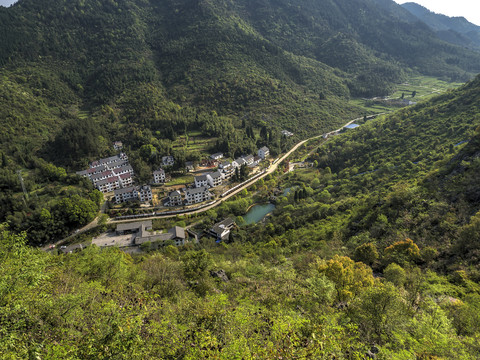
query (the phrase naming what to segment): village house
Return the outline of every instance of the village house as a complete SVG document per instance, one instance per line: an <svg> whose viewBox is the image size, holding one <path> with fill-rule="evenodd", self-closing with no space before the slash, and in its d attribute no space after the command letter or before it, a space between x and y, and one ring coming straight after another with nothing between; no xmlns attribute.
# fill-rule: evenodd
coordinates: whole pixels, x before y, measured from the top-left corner
<svg viewBox="0 0 480 360"><path fill-rule="evenodd" d="M235 226L235 223L233 219L229 218L226 219L216 224L208 231L210 235L214 236L217 240L227 240L231 231Z"/></svg>
<svg viewBox="0 0 480 360"><path fill-rule="evenodd" d="M244 158L242 157L240 157L236 159L232 162L232 166L235 168L239 168L244 165L246 164L246 162Z"/></svg>
<svg viewBox="0 0 480 360"><path fill-rule="evenodd" d="M112 170L107 170L103 172L98 174L92 175L90 178L94 185L95 186L96 186L97 182L110 178L115 176L115 175Z"/></svg>
<svg viewBox="0 0 480 360"><path fill-rule="evenodd" d="M188 205L189 205L202 202L210 199L212 195L211 194L208 190L208 187L204 186L206 187L202 187L190 189L185 192L186 201Z"/></svg>
<svg viewBox="0 0 480 360"><path fill-rule="evenodd" d="M165 166L173 166L175 162L173 156L169 155L170 156L163 156L162 159L162 165Z"/></svg>
<svg viewBox="0 0 480 360"><path fill-rule="evenodd" d="M97 181L96 184L97 189L103 193L108 193L120 188L121 186L120 181L118 176L114 176L116 177L111 177L103 180Z"/></svg>
<svg viewBox="0 0 480 360"><path fill-rule="evenodd" d="M142 185L137 191L140 202L146 202L151 201L153 197L151 187L148 185Z"/></svg>
<svg viewBox="0 0 480 360"><path fill-rule="evenodd" d="M251 166L253 164L254 160L254 156L250 154L243 157L243 159L244 159L247 166Z"/></svg>
<svg viewBox="0 0 480 360"><path fill-rule="evenodd" d="M146 229L142 224L135 237L134 242L135 245L140 245L144 244L148 242L155 248L162 246L164 246L167 241L172 241L176 246L180 246L185 244L186 237L186 233L184 228L176 226L170 229L165 233L153 231Z"/></svg>
<svg viewBox="0 0 480 360"><path fill-rule="evenodd" d="M270 151L269 153L269 148L265 146L262 146L258 151L258 155L263 161L268 155L269 157Z"/></svg>
<svg viewBox="0 0 480 360"><path fill-rule="evenodd" d="M249 166L250 168L254 168L255 167L260 163L261 159L259 156L254 156L253 159L252 163Z"/></svg>
<svg viewBox="0 0 480 360"><path fill-rule="evenodd" d="M138 193L136 187L130 186L132 187L123 188L114 190L114 194L115 202L118 204L129 201L136 200L138 199Z"/></svg>
<svg viewBox="0 0 480 360"><path fill-rule="evenodd" d="M230 179L235 173L235 168L229 162L228 166L224 166L222 169L222 174L224 179Z"/></svg>
<svg viewBox="0 0 480 360"><path fill-rule="evenodd" d="M93 175L96 175L108 170L110 169L105 165L99 165L99 166L76 172L77 175L90 178L90 180Z"/></svg>
<svg viewBox="0 0 480 360"><path fill-rule="evenodd" d="M119 176L120 184L121 187L123 188L128 187L133 185L133 178L131 174L130 173L126 173Z"/></svg>
<svg viewBox="0 0 480 360"><path fill-rule="evenodd" d="M181 193L177 190L170 192L164 204L166 206L179 206L183 205L183 201Z"/></svg>
<svg viewBox="0 0 480 360"><path fill-rule="evenodd" d="M222 184L223 178L222 174L218 171L212 173L207 175L209 182L210 186L212 187L216 187Z"/></svg>
<svg viewBox="0 0 480 360"><path fill-rule="evenodd" d="M152 220L146 220L144 221L118 224L116 228L116 237L124 237L131 234L131 236L126 246L136 246L144 244L148 242L152 244L154 248L157 248L164 245L168 241L170 241L177 246L184 245L187 237L187 235L184 228L176 226L170 229L166 232L152 231ZM121 241L111 241L110 244L117 244Z"/></svg>
<svg viewBox="0 0 480 360"><path fill-rule="evenodd" d="M223 162L218 165L218 168L222 170L228 167L231 167L232 166L231 163L232 162L226 161Z"/></svg>
<svg viewBox="0 0 480 360"><path fill-rule="evenodd" d="M281 133L283 136L288 137L295 135L291 132L287 130L282 130Z"/></svg>
<svg viewBox="0 0 480 360"><path fill-rule="evenodd" d="M152 229L152 220L146 220L144 221L135 222L127 223L123 223L117 224L116 229L116 234L118 235L135 234L139 232L142 227L147 231L151 231Z"/></svg>
<svg viewBox="0 0 480 360"><path fill-rule="evenodd" d="M212 154L210 157L212 159L217 161L223 158L224 156L224 154L219 152L219 153Z"/></svg>
<svg viewBox="0 0 480 360"><path fill-rule="evenodd" d="M154 180L153 183L156 184L164 183L166 179L165 171L163 169L159 169L153 172L153 176Z"/></svg>
<svg viewBox="0 0 480 360"><path fill-rule="evenodd" d="M119 151L117 150L122 150L123 148L123 143L120 141L115 141L113 144L113 146L114 150Z"/></svg>
<svg viewBox="0 0 480 360"><path fill-rule="evenodd" d="M205 174L203 175L195 176L194 180L195 188L205 187L210 185L211 179L210 175L209 174ZM208 178L210 177L210 179Z"/></svg>
<svg viewBox="0 0 480 360"><path fill-rule="evenodd" d="M128 165L128 161L127 160L119 159L105 165L108 169L112 170L123 167L123 166Z"/></svg>
<svg viewBox="0 0 480 360"><path fill-rule="evenodd" d="M128 164L124 165L123 165L120 167L112 169L113 173L118 176L126 174L130 174L132 177L134 174L134 172L132 167Z"/></svg>
<svg viewBox="0 0 480 360"><path fill-rule="evenodd" d="M132 185L134 172L132 167L128 163L128 158L126 154L122 153L121 154L107 158L101 159L90 164L91 168L81 171L75 173L78 175L88 177L92 182L95 187L104 193L110 192L123 187L127 187Z"/></svg>
<svg viewBox="0 0 480 360"><path fill-rule="evenodd" d="M101 159L93 162L90 165L91 169L92 168L102 165L108 165L115 162L120 160L124 160L124 161L128 160L128 156L124 153L120 153L120 154L110 157Z"/></svg>

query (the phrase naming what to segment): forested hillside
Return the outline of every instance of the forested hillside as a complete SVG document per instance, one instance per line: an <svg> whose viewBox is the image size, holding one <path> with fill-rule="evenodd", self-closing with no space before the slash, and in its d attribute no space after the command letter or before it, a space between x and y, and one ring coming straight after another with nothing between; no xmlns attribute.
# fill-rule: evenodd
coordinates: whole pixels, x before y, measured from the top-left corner
<svg viewBox="0 0 480 360"><path fill-rule="evenodd" d="M174 154L180 165L188 159L184 150L172 148L174 140L193 131L214 140L211 151L222 151L233 157L265 145L279 154L288 143L281 140L280 129L292 130L297 138L334 129L344 121L363 114L363 110L346 102L352 97L385 95L410 72L417 72L464 82L480 69L480 55L443 42L426 26L412 22L407 12L391 0L291 1L126 0L110 1L78 0L21 0L9 8L0 7L0 141L2 190L0 219L8 220L15 230L44 228L38 222L44 209L52 215L62 199L75 195L94 203L87 206L93 214L99 200L90 185L68 175L73 171L81 169L94 159L112 154L112 140L123 140L139 179L147 181L163 155ZM64 235L89 219L72 215L72 220L51 218L57 229L56 236ZM268 143L254 135L262 129L269 133Z"/></svg>
<svg viewBox="0 0 480 360"><path fill-rule="evenodd" d="M480 195L478 189L480 142L480 77L459 89L378 120L369 120L358 128L329 140L309 155L314 167L269 177L248 191L259 201L270 198L273 187L290 187L289 194L276 198L276 210L264 223L239 227L227 241L219 244L205 238L199 243L180 247L168 246L159 251L130 256L115 248L101 249L93 246L79 253L54 255L35 250L25 245L24 235L15 235L4 226L0 227L0 353L9 358L132 359L295 359L477 359L480 352L480 272L478 261L480 246ZM211 224L214 219L237 215L234 204L245 199L236 199L211 211L202 222ZM185 219L197 223L198 219Z"/></svg>
<svg viewBox="0 0 480 360"><path fill-rule="evenodd" d="M432 28L441 39L451 43L475 49L478 51L480 50L480 26L471 23L463 17L450 17L432 12L422 6L415 3L405 3L401 6L409 11L409 12Z"/></svg>

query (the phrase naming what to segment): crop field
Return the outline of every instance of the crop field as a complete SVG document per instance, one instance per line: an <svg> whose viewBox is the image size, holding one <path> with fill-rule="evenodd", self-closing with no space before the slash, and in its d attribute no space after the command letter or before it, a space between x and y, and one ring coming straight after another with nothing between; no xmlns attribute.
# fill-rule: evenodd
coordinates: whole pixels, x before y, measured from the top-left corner
<svg viewBox="0 0 480 360"><path fill-rule="evenodd" d="M407 100L417 102L429 99L446 91L457 88L463 84L461 83L452 83L434 77L422 76L411 76L402 84L398 84L395 91L386 98L390 100L400 100L402 97ZM374 113L387 112L398 109L398 106L393 105L389 105L387 101L375 101L363 99L352 99L350 102L355 105L362 107L368 114Z"/></svg>
<svg viewBox="0 0 480 360"><path fill-rule="evenodd" d="M185 149L187 154L187 155L194 152L196 153L200 153L200 155L210 155L209 150L215 143L216 138L205 138L201 137L201 131L193 131L188 134L188 140L185 135L179 136L173 144L173 149Z"/></svg>

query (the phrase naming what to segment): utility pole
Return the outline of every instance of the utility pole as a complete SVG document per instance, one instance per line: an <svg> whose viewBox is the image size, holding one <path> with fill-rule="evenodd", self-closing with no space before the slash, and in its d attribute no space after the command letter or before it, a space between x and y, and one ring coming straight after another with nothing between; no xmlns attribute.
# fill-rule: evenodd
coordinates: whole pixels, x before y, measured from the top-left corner
<svg viewBox="0 0 480 360"><path fill-rule="evenodd" d="M25 200L28 200L28 196L24 183L23 178L21 174L21 170L17 170L17 172L21 185L22 189L24 194Z"/></svg>

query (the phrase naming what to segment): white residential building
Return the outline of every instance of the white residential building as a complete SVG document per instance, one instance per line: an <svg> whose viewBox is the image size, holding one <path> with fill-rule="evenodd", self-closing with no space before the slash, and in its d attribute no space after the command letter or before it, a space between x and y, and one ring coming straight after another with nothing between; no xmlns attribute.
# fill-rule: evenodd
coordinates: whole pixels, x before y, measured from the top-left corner
<svg viewBox="0 0 480 360"><path fill-rule="evenodd" d="M129 174L133 177L134 173L133 168L129 165L128 164L117 168L115 168L112 170L114 174L118 176L120 175Z"/></svg>
<svg viewBox="0 0 480 360"><path fill-rule="evenodd" d="M181 206L183 203L183 201L181 193L177 190L170 192L165 203L165 206Z"/></svg>
<svg viewBox="0 0 480 360"><path fill-rule="evenodd" d="M259 156L255 156L253 162L250 166L250 167L254 167L258 165L261 161L262 160Z"/></svg>
<svg viewBox="0 0 480 360"><path fill-rule="evenodd" d="M97 182L108 179L109 178L114 177L115 175L112 170L107 170L99 174L92 175L90 178L94 185L95 187L97 183Z"/></svg>
<svg viewBox="0 0 480 360"><path fill-rule="evenodd" d="M222 184L223 178L222 174L218 171L212 173L207 175L208 180L211 187L216 187Z"/></svg>
<svg viewBox="0 0 480 360"><path fill-rule="evenodd" d="M270 154L269 149L268 147L264 146L258 150L258 156L263 160Z"/></svg>
<svg viewBox="0 0 480 360"><path fill-rule="evenodd" d="M213 154L209 157L214 160L219 160L223 158L224 156L224 154L222 153L217 153Z"/></svg>
<svg viewBox="0 0 480 360"><path fill-rule="evenodd" d="M250 155L245 156L242 158L246 161L245 162L247 165L248 166L252 165L254 161L254 156L250 154Z"/></svg>
<svg viewBox="0 0 480 360"><path fill-rule="evenodd" d="M94 168L100 165L108 165L115 162L120 160L124 160L124 161L128 160L128 156L124 153L119 153L121 154L117 155L111 157L105 158L95 161L90 164L90 167Z"/></svg>
<svg viewBox="0 0 480 360"><path fill-rule="evenodd" d="M225 161L221 163L218 166L218 168L223 170L224 169L232 166L231 162L227 161Z"/></svg>
<svg viewBox="0 0 480 360"><path fill-rule="evenodd" d="M244 158L241 157L236 159L232 162L232 166L236 168L242 167L241 166L246 164L246 162Z"/></svg>
<svg viewBox="0 0 480 360"><path fill-rule="evenodd" d="M211 181L209 178L209 174L203 174L205 175L195 176L194 180L195 182L195 188L205 187L209 186Z"/></svg>
<svg viewBox="0 0 480 360"><path fill-rule="evenodd" d="M189 205L202 202L210 199L211 197L212 196L207 187L199 187L201 188L196 188L187 190L185 193L186 197L186 201Z"/></svg>
<svg viewBox="0 0 480 360"><path fill-rule="evenodd" d="M94 175L99 174L105 171L109 170L109 168L105 165L99 165L99 166L76 172L76 174L81 176L90 178Z"/></svg>
<svg viewBox="0 0 480 360"><path fill-rule="evenodd" d="M130 201L138 199L138 193L136 188L132 186L132 187L125 188L114 190L115 203L119 204L128 201Z"/></svg>
<svg viewBox="0 0 480 360"><path fill-rule="evenodd" d="M129 161L120 159L105 165L108 169L112 170L123 167L124 166L128 165L128 162Z"/></svg>
<svg viewBox="0 0 480 360"><path fill-rule="evenodd" d="M121 184L118 176L114 176L103 180L97 181L96 184L97 189L103 193L108 193L120 188Z"/></svg>
<svg viewBox="0 0 480 360"><path fill-rule="evenodd" d="M230 164L229 165L229 166L223 168L222 170L222 174L224 179L230 179L235 173L235 169L237 169Z"/></svg>
<svg viewBox="0 0 480 360"><path fill-rule="evenodd" d="M137 191L140 202L146 202L151 201L153 197L151 187L148 185L143 185Z"/></svg>
<svg viewBox="0 0 480 360"><path fill-rule="evenodd" d="M132 186L133 184L133 179L130 173L126 173L119 176L120 182L120 186L124 188L127 187Z"/></svg>
<svg viewBox="0 0 480 360"><path fill-rule="evenodd" d="M231 230L235 227L235 222L232 218L228 218L214 225L213 226L209 231L209 233L219 240L223 240L227 239L229 235Z"/></svg>
<svg viewBox="0 0 480 360"><path fill-rule="evenodd" d="M160 169L153 172L154 181L154 184L157 184L164 183L166 179L165 171L162 169Z"/></svg>

